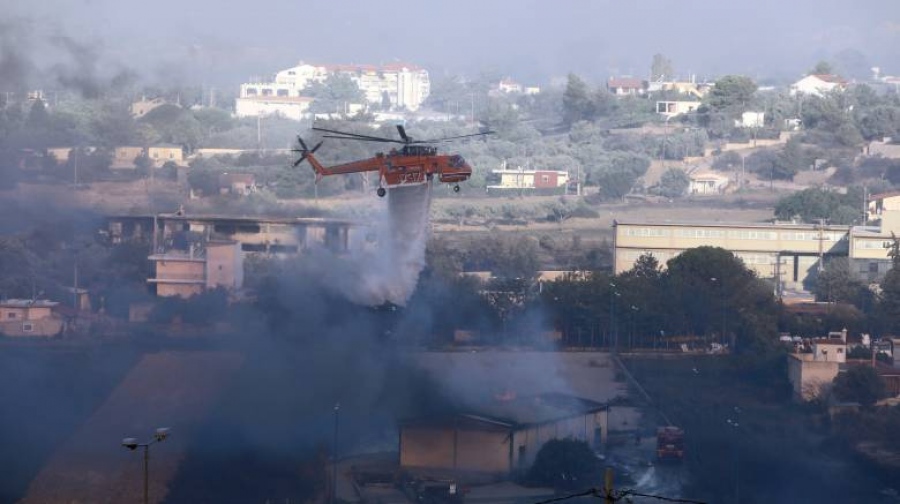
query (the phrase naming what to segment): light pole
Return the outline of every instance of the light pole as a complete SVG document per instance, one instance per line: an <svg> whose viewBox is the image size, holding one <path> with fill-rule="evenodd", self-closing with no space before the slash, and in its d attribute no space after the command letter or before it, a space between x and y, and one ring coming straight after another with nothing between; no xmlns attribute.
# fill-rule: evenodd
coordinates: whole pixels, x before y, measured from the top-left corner
<svg viewBox="0 0 900 504"><path fill-rule="evenodd" d="M610 289L610 303L609 307L610 315L610 333L612 353L617 355L617 349L618 343L616 323L615 312L615 298L620 295L616 289L616 284L612 282L609 283Z"/></svg>
<svg viewBox="0 0 900 504"><path fill-rule="evenodd" d="M629 350L633 352L633 347L634 341L636 334L636 321L639 308L634 305L630 306L632 318L632 323L631 332L629 340Z"/></svg>
<svg viewBox="0 0 900 504"><path fill-rule="evenodd" d="M734 500L735 504L739 504L740 500L740 460L739 456L740 428L739 418L741 411L739 407L734 407L735 419L727 418L726 423L732 428L734 436L733 452L734 468Z"/></svg>
<svg viewBox="0 0 900 504"><path fill-rule="evenodd" d="M724 344L726 340L727 321L727 317L725 293L725 287L723 282L715 277L711 277L710 280L713 283L718 285L719 295L720 300L721 304L722 320L722 326L720 338L721 342Z"/></svg>
<svg viewBox="0 0 900 504"><path fill-rule="evenodd" d="M164 441L169 436L169 428L157 428L151 439L145 442L140 442L135 438L124 438L122 441L122 446L129 450L133 451L140 447L143 448L143 504L149 504L149 448L152 444Z"/></svg>
<svg viewBox="0 0 900 504"><path fill-rule="evenodd" d="M334 431L333 444L332 467L332 481L331 504L335 504L336 500L337 486L337 474L338 452L339 419L340 404L336 403L333 409L334 415Z"/></svg>

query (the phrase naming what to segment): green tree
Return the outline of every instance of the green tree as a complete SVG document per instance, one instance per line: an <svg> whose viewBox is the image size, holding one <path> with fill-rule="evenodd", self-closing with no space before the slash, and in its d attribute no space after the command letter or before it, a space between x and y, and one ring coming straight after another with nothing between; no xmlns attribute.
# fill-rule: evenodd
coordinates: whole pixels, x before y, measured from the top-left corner
<svg viewBox="0 0 900 504"><path fill-rule="evenodd" d="M570 126L579 121L591 120L593 117L593 106L591 98L591 92L587 83L578 76L572 73L568 75L567 87L563 96L563 120L565 125Z"/></svg>
<svg viewBox="0 0 900 504"><path fill-rule="evenodd" d="M346 74L332 74L322 82L313 81L303 90L303 94L315 100L310 107L310 112L323 113L340 113L344 112L348 104L363 104L367 103L365 95L354 80Z"/></svg>
<svg viewBox="0 0 900 504"><path fill-rule="evenodd" d="M674 70L672 62L662 54L657 53L653 57L651 68L651 79L654 81L659 81L667 79L671 80L674 76Z"/></svg>
<svg viewBox="0 0 900 504"><path fill-rule="evenodd" d="M809 72L810 75L829 75L833 74L834 70L831 64L826 61L822 60L817 63Z"/></svg>
<svg viewBox="0 0 900 504"><path fill-rule="evenodd" d="M883 379L874 368L864 365L850 367L846 372L840 373L834 380L833 392L841 401L854 401L859 403L863 406L869 407L873 405L879 400L888 396L887 388Z"/></svg>
<svg viewBox="0 0 900 504"><path fill-rule="evenodd" d="M756 83L750 77L735 75L727 75L716 81L707 98L707 104L714 109L729 109L742 110L752 102L755 93L757 89Z"/></svg>
<svg viewBox="0 0 900 504"><path fill-rule="evenodd" d="M601 463L587 444L583 441L572 439L555 439L546 442L538 452L535 461L530 469L526 478L532 485L547 486L562 490L574 491L595 486L600 479Z"/></svg>
<svg viewBox="0 0 900 504"><path fill-rule="evenodd" d="M742 156L736 152L732 151L727 151L715 157L712 164L712 168L718 171L730 172L741 166L743 162Z"/></svg>
<svg viewBox="0 0 900 504"><path fill-rule="evenodd" d="M776 203L775 212L775 218L782 220L793 220L798 218L804 222L816 223L823 219L833 224L856 224L861 218L861 213L858 209L862 208L863 202L862 191L857 187L851 187L844 194L825 188L810 188L799 191L782 198Z"/></svg>
<svg viewBox="0 0 900 504"><path fill-rule="evenodd" d="M734 340L737 352L751 354L762 354L772 349L777 331L777 322L775 298L771 287L762 281L731 252L718 247L702 246L688 250L668 261L664 279L667 299L672 300L668 307L671 330L681 334L722 334Z"/></svg>
<svg viewBox="0 0 900 504"><path fill-rule="evenodd" d="M835 258L826 262L824 270L817 275L814 292L818 301L851 303L861 308L865 303L865 295L868 291L867 286L853 271L848 258Z"/></svg>
<svg viewBox="0 0 900 504"><path fill-rule="evenodd" d="M872 108L865 111L858 121L859 125L859 131L863 138L867 140L879 139L896 136L900 130L900 107L883 105Z"/></svg>
<svg viewBox="0 0 900 504"><path fill-rule="evenodd" d="M684 196L690 184L690 179L686 172L679 168L670 168L661 176L659 184L659 194L664 197L673 198Z"/></svg>
<svg viewBox="0 0 900 504"><path fill-rule="evenodd" d="M898 262L900 258L896 252L898 243L898 239L894 236L893 241L893 248L891 249L893 266L885 275L880 284L881 290L878 306L878 310L883 327L886 332L893 333L900 331L900 268L898 268Z"/></svg>
<svg viewBox="0 0 900 504"><path fill-rule="evenodd" d="M49 127L51 122L50 116L42 99L36 99L32 105L29 112L26 124L28 127L38 129L44 129Z"/></svg>

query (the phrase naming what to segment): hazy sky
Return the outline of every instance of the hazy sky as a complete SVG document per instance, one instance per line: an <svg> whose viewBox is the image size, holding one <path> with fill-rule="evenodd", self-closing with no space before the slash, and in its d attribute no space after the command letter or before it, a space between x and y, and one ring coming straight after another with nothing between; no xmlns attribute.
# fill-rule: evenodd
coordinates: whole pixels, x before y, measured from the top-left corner
<svg viewBox="0 0 900 504"><path fill-rule="evenodd" d="M449 72L473 73L486 68L529 82L543 82L571 71L596 79L617 74L647 75L653 53L660 52L671 58L680 74L718 75L735 71L758 77L799 75L818 60L851 48L860 51L871 64L900 75L900 0L553 0L468 0L415 2L395 0L271 0L241 3L186 0L5 0L14 4L4 11L5 26L21 26L37 42L18 46L32 60L46 62L61 58L59 47L41 42L60 33L93 50L100 72L113 66L130 68L149 80L206 81L220 85L236 84L252 75L266 75L299 62L378 63L396 60L415 62L430 68L436 76ZM10 45L9 37L0 37L0 44Z"/></svg>

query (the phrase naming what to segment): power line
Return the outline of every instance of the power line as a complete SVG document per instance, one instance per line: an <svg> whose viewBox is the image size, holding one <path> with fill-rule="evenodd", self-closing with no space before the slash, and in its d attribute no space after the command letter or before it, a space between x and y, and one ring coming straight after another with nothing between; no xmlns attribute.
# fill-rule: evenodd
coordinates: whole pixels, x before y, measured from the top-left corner
<svg viewBox="0 0 900 504"><path fill-rule="evenodd" d="M618 500L630 496L650 498L668 502L691 504L708 504L704 502L690 499L674 498L657 495L640 493L632 490L623 490L617 494L614 500Z"/></svg>
<svg viewBox="0 0 900 504"><path fill-rule="evenodd" d="M542 501L537 502L532 504L548 504L556 502L563 501L575 498L589 496L599 496L603 493L600 489L592 488L591 489L578 493L549 499Z"/></svg>
<svg viewBox="0 0 900 504"><path fill-rule="evenodd" d="M686 504L707 504L706 502L692 499L675 498L658 495L641 493L633 490L624 490L616 492L612 492L612 495L606 495L605 490L597 488L592 488L583 492L553 498L537 502L532 504L549 504L581 497L585 497L589 496L606 498L608 502L617 502L628 499L630 497L638 497L651 498L667 502Z"/></svg>

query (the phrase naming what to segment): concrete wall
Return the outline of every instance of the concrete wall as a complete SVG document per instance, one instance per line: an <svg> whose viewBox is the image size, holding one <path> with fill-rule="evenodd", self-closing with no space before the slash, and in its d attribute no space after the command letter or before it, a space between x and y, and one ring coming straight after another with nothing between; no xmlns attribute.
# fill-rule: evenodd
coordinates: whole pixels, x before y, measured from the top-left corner
<svg viewBox="0 0 900 504"><path fill-rule="evenodd" d="M0 321L4 322L28 320L33 321L50 318L52 310L50 307L37 306L27 307L12 307L0 306Z"/></svg>
<svg viewBox="0 0 900 504"><path fill-rule="evenodd" d="M436 428L407 426L400 429L400 466L407 467L455 468L454 452L454 430L450 428Z"/></svg>
<svg viewBox="0 0 900 504"><path fill-rule="evenodd" d="M62 331L64 324L63 319L51 318L46 318L32 321L22 320L14 322L8 321L0 322L0 333L9 337L48 337L57 335Z"/></svg>
<svg viewBox="0 0 900 504"><path fill-rule="evenodd" d="M457 436L456 469L464 471L472 471L494 473L507 473L511 470L509 456L509 438L507 432L468 430L460 429Z"/></svg>
<svg viewBox="0 0 900 504"><path fill-rule="evenodd" d="M241 288L243 283L243 255L239 243L208 243L206 250L206 288L223 287L229 289Z"/></svg>
<svg viewBox="0 0 900 504"><path fill-rule="evenodd" d="M454 470L468 472L509 473L509 453L508 430L481 429L474 427L430 427L406 426L401 429L400 463L402 467L415 467Z"/></svg>
<svg viewBox="0 0 900 504"><path fill-rule="evenodd" d="M789 362L788 377L793 389L795 399L801 401L809 401L827 395L830 391L834 378L838 375L839 365L837 361L815 361L813 354L792 354L788 356Z"/></svg>

